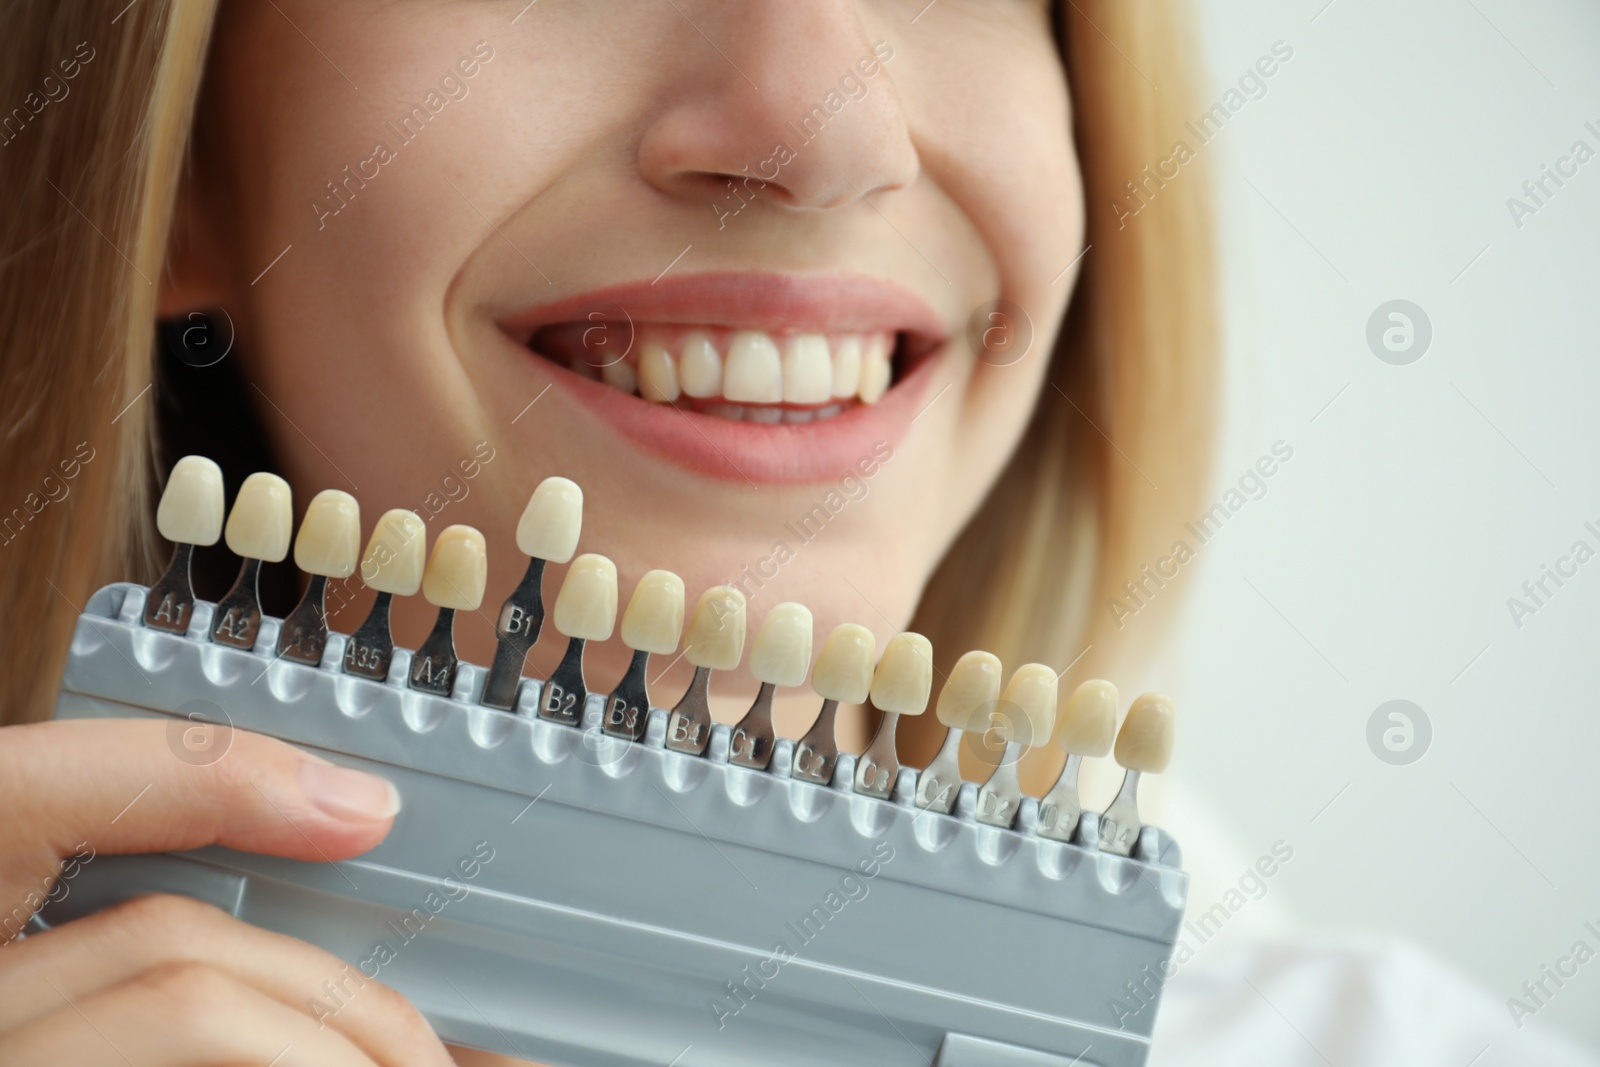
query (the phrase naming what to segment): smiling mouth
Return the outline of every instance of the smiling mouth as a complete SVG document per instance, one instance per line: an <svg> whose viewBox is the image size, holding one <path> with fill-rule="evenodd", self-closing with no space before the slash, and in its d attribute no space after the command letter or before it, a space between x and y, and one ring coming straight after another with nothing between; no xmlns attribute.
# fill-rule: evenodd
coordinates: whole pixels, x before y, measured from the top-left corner
<svg viewBox="0 0 1600 1067"><path fill-rule="evenodd" d="M576 374L654 404L668 405L715 417L758 424L802 424L829 420L857 407L874 405L936 347L905 332L877 330L846 332L768 331L720 326L602 320L561 322L536 329L526 345L536 354Z"/></svg>

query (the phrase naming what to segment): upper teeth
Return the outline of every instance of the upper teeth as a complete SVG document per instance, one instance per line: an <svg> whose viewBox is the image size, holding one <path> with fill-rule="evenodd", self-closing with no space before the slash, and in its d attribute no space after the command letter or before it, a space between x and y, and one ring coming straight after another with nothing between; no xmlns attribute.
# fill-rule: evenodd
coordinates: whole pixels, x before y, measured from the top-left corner
<svg viewBox="0 0 1600 1067"><path fill-rule="evenodd" d="M709 332L694 329L678 338L673 353L670 340L639 337L637 360L618 360L600 368L600 378L612 387L660 403L674 403L684 396L699 400L724 400L730 405L804 405L828 409L854 398L865 404L877 403L889 386L892 335L885 333L829 336L815 332L778 337L762 331L740 331L725 337L725 354Z"/></svg>

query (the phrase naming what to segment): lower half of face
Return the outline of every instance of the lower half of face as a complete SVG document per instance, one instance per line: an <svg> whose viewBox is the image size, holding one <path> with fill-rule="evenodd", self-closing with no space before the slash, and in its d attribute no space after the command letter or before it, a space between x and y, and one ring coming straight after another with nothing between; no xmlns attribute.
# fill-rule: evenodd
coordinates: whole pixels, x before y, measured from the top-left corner
<svg viewBox="0 0 1600 1067"><path fill-rule="evenodd" d="M836 623L860 622L885 640L909 621L925 582L1014 449L1040 390L1082 236L1082 206L1064 81L1043 5L949 0L919 14L920 3L629 2L600 8L570 0L279 1L225 4L207 83L187 235L166 306L221 303L239 325L241 357L299 499L330 486L357 494L368 522L389 507L416 508L435 533L452 522L479 526L490 540L487 608L457 626L464 655L486 662L495 610L525 569L513 535L532 487L552 473L574 479L587 494L581 547L616 561L623 601L647 569L676 570L690 593L724 582L746 593L752 634L771 605L796 599L813 609L818 641ZM593 661L608 679L627 662L616 640ZM421 602L401 610L402 633L425 628Z"/></svg>

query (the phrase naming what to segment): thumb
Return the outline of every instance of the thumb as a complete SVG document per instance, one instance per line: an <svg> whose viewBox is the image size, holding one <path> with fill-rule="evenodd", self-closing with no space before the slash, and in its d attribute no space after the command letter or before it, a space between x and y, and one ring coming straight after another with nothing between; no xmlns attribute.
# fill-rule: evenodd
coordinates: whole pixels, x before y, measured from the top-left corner
<svg viewBox="0 0 1600 1067"><path fill-rule="evenodd" d="M117 853L186 850L212 844L309 861L344 859L372 848L385 836L400 805L399 794L387 779L337 766L283 742L223 725L185 724L181 741L166 721L136 719L52 721L0 729L0 809L12 814L0 827L0 870L14 861L48 852L50 864L87 846L98 852Z"/></svg>

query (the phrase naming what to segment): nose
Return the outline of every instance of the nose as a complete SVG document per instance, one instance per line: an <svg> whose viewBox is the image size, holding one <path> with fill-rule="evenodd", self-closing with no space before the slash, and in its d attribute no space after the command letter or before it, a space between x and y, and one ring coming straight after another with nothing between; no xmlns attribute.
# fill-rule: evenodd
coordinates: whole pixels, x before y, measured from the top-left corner
<svg viewBox="0 0 1600 1067"><path fill-rule="evenodd" d="M658 84L664 103L650 121L637 151L644 180L672 197L718 203L735 192L743 201L755 196L791 209L836 209L872 193L905 187L918 175L919 163L903 107L887 69L895 53L889 41L871 41L853 0L733 0L697 3L675 0L683 20L669 72Z"/></svg>

